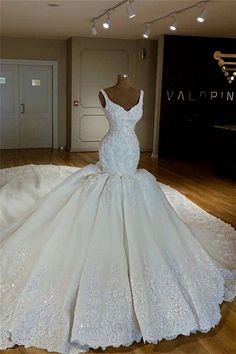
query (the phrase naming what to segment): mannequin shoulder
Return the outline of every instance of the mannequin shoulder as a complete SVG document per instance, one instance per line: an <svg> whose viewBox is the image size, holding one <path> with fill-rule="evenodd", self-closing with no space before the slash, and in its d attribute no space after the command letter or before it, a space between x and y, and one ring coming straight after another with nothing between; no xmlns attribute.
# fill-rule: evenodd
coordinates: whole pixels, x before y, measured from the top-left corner
<svg viewBox="0 0 236 354"><path fill-rule="evenodd" d="M123 96L125 91L125 95L131 96L134 97L138 97L140 93L140 89L136 89L135 87L130 86L124 89L119 87L120 86L114 86L106 88L103 89L108 96L109 97L114 98L118 96Z"/></svg>

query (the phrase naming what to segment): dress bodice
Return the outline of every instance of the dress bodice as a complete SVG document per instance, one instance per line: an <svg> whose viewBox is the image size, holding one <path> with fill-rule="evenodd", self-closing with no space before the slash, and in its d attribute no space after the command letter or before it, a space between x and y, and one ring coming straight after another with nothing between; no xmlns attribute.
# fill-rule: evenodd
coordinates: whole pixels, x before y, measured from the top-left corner
<svg viewBox="0 0 236 354"><path fill-rule="evenodd" d="M143 99L144 91L141 89L139 100L137 104L128 110L110 100L105 91L103 89L99 90L102 92L105 99L105 106L103 108L109 123L109 130L100 143L99 152L100 163L102 170L110 173L127 174L133 175L136 171L140 155L139 142L135 133L135 127L137 122L141 119L143 112Z"/></svg>

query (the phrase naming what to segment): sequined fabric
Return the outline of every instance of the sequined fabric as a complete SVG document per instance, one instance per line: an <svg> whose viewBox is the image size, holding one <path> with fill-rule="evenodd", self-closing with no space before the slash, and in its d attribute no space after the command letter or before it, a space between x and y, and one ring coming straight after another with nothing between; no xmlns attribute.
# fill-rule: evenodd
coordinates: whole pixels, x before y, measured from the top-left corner
<svg viewBox="0 0 236 354"><path fill-rule="evenodd" d="M100 144L99 151L99 156L101 163L101 167L103 171L107 171L111 174L116 173L121 175L124 174L128 174L132 175L136 173L140 155L139 144L137 137L134 130L136 123L141 119L143 111L142 109L144 92L141 90L138 103L128 111L111 101L104 90L100 90L104 96L106 104L104 109L109 123L109 131L103 138Z"/></svg>
<svg viewBox="0 0 236 354"><path fill-rule="evenodd" d="M46 349L51 352L74 354L87 351L91 348L127 346L142 339L146 342L155 343L163 339L173 339L180 334L187 335L198 331L206 332L217 325L221 319L220 306L223 300L232 301L236 293L236 232L232 227L202 210L172 188L158 183L153 175L143 169L137 169L139 157L139 145L134 130L136 122L141 118L142 112L143 91L141 91L140 100L129 112L107 99L105 110L111 128L101 143L99 153L100 159L97 164L90 164L81 169L59 166L38 166L32 165L2 170L0 174L0 213L2 224L0 235L0 348L5 349L18 344Z"/></svg>

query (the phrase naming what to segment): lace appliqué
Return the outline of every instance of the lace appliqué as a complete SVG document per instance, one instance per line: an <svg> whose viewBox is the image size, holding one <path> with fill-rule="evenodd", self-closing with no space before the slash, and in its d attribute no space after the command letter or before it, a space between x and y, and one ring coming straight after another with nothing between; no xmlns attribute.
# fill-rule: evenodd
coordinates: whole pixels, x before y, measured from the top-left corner
<svg viewBox="0 0 236 354"><path fill-rule="evenodd" d="M137 167L139 161L140 153L139 142L135 133L135 124L141 119L143 112L142 108L143 100L143 90L141 91L139 103L130 110L128 112L118 105L110 101L104 90L100 90L103 92L106 101L106 105L104 109L107 118L109 122L109 130L100 143L99 152L99 156L103 171L111 173L111 174L116 173L121 175L126 174L132 175L136 173Z"/></svg>

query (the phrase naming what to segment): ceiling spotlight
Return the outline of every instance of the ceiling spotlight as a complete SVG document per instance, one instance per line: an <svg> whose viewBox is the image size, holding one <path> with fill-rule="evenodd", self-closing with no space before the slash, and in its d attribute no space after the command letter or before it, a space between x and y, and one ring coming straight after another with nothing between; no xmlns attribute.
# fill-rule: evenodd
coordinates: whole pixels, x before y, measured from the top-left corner
<svg viewBox="0 0 236 354"><path fill-rule="evenodd" d="M130 19L136 16L136 14L133 3L133 0L129 0L128 3L127 10L129 19Z"/></svg>
<svg viewBox="0 0 236 354"><path fill-rule="evenodd" d="M92 22L92 35L97 35L96 21L94 19Z"/></svg>
<svg viewBox="0 0 236 354"><path fill-rule="evenodd" d="M233 71L233 76L236 76L236 70L234 73Z"/></svg>
<svg viewBox="0 0 236 354"><path fill-rule="evenodd" d="M232 82L234 80L234 76L231 76L230 80L231 78Z"/></svg>
<svg viewBox="0 0 236 354"><path fill-rule="evenodd" d="M207 16L207 9L206 2L204 2L203 5L203 9L201 13L197 18L197 21L201 23L203 23L205 20Z"/></svg>
<svg viewBox="0 0 236 354"><path fill-rule="evenodd" d="M105 21L103 22L103 26L105 29L109 29L111 24L110 18L110 14L111 13L107 12L107 16Z"/></svg>
<svg viewBox="0 0 236 354"><path fill-rule="evenodd" d="M172 15L172 16L174 19L173 23L170 25L170 30L175 31L177 28L178 23L178 19L176 14Z"/></svg>
<svg viewBox="0 0 236 354"><path fill-rule="evenodd" d="M143 37L147 39L148 39L151 33L151 29L149 24L146 24L146 29L144 33L143 32Z"/></svg>

